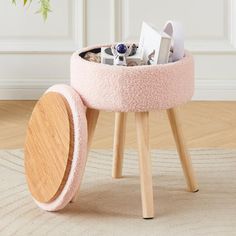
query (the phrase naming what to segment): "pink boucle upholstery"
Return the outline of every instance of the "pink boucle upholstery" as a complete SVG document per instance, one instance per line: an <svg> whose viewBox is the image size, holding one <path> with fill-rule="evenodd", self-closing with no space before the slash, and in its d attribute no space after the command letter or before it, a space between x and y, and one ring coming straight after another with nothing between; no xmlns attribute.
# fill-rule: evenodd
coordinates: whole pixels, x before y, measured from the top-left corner
<svg viewBox="0 0 236 236"><path fill-rule="evenodd" d="M86 48L78 52L73 54L71 60L71 84L74 89L77 90L86 106L100 110L127 112L141 112L153 110L167 109L177 106L190 100L193 95L194 89L194 66L193 57L187 52L182 60L172 63L161 65L126 67L106 65L87 61L80 57L79 54L93 49L98 48L98 46L94 47Z"/></svg>

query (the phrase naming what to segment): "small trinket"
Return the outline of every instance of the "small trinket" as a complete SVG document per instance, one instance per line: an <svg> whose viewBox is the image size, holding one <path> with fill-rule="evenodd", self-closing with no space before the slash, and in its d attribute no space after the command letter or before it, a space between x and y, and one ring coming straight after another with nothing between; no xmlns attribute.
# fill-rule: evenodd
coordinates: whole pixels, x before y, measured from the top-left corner
<svg viewBox="0 0 236 236"><path fill-rule="evenodd" d="M84 57L84 59L91 62L100 63L101 62L101 58L100 53L97 53L87 52Z"/></svg>
<svg viewBox="0 0 236 236"><path fill-rule="evenodd" d="M129 56L132 50L132 47L131 46L129 47L122 43L120 43L116 45L111 47L112 52L114 56L114 60L113 64L115 65L122 66L127 66L127 61L126 57Z"/></svg>

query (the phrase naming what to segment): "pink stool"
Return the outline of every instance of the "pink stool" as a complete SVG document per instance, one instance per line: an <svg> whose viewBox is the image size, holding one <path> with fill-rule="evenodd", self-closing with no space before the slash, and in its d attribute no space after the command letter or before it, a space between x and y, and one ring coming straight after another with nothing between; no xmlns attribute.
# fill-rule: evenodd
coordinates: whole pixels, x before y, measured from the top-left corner
<svg viewBox="0 0 236 236"><path fill-rule="evenodd" d="M87 51L100 52L100 46L83 49L79 52L73 54L71 60L71 86L61 85L54 86L47 91L36 106L30 121L26 140L25 153L26 172L29 188L36 203L42 208L49 211L55 211L63 208L71 201L76 201L85 166L88 152L100 110L116 112L115 123L114 145L113 149L114 155L112 176L119 179L122 175L122 168L127 112L135 112L138 144L139 148L140 176L143 218L148 219L154 217L153 204L153 194L151 164L149 149L149 125L148 121L149 111L156 110L167 110L168 115L188 187L191 192L199 191L189 155L185 146L180 125L175 107L190 100L194 91L194 65L192 56L187 52L182 60L172 63L161 65L126 67L112 66L86 61L83 57ZM47 123L48 137L60 140L65 138L58 130L51 131L50 124L55 125L50 117L45 116L51 99L56 101L61 99L55 96L60 96L64 99L57 103L58 109L65 105L65 117L68 117L68 121L72 138L67 138L69 151L64 153L64 158L59 154L55 156L53 151L50 156L44 140L39 134L35 141L35 125L37 131L40 123ZM53 183L43 184L41 179L52 179L61 176L56 183L58 187L51 192L44 189L54 187ZM54 167L58 159L63 159L65 163L57 168ZM42 122L34 122L40 118L44 113ZM50 171L44 173L45 166ZM43 166L43 170L39 171L39 166ZM37 144L42 142L42 146Z"/></svg>

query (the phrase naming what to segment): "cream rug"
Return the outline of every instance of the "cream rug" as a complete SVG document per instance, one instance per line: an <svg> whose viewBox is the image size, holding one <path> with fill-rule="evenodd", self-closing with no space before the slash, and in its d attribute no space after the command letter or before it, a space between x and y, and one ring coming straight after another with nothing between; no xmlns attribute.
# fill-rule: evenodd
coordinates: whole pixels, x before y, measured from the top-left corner
<svg viewBox="0 0 236 236"><path fill-rule="evenodd" d="M31 199L25 183L22 155L22 150L0 151L0 235L94 235L101 236L106 235L110 236L115 235L145 235L149 236L156 235L167 236L202 235L206 236L215 235L236 235L236 150L205 149L191 150L191 154L200 186L200 192L196 193L186 192L185 183L177 155L175 151L152 151L155 207L156 217L152 220L142 220L141 215L141 204L138 171L137 153L133 151L126 151L124 165L125 178L114 181L111 177L112 153L106 150L91 151L87 165L85 177L78 202L71 204L65 209L57 213L49 213L38 209Z"/></svg>

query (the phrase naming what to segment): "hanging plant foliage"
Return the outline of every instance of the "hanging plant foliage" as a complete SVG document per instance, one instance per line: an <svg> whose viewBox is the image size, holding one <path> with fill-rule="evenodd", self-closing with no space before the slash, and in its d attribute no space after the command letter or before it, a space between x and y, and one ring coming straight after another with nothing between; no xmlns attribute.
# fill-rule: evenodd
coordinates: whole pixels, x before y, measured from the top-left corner
<svg viewBox="0 0 236 236"><path fill-rule="evenodd" d="M48 16L48 13L51 11L50 6L50 0L38 0L40 5L40 7L38 11L36 12L39 13L43 16L43 18L46 20ZM28 2L29 4L34 0L22 0L24 5L25 6ZM12 0L13 3L16 4L17 0Z"/></svg>

